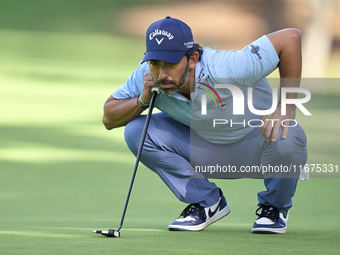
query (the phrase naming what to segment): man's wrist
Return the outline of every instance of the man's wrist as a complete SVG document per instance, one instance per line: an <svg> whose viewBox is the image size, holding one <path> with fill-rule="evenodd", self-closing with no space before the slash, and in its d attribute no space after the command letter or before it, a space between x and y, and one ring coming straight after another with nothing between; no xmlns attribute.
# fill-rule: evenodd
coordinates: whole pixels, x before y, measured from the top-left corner
<svg viewBox="0 0 340 255"><path fill-rule="evenodd" d="M145 109L147 109L149 106L149 104L145 104L142 100L141 97L141 95L137 97L137 104L140 108Z"/></svg>

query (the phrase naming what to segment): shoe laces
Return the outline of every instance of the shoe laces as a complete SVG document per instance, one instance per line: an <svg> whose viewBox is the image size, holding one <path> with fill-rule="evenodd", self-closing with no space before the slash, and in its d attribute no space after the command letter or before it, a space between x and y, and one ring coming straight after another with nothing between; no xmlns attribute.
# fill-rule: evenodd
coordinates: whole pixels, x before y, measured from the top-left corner
<svg viewBox="0 0 340 255"><path fill-rule="evenodd" d="M279 210L277 208L270 206L266 206L262 205L256 210L256 214L258 217L258 219L264 217L268 218L274 221L277 221L279 217ZM260 211L262 212L258 213L260 209L262 210Z"/></svg>
<svg viewBox="0 0 340 255"><path fill-rule="evenodd" d="M181 214L181 215L179 216L184 218L188 216L196 216L200 218L205 217L205 214L203 209L198 203L196 204L191 204L186 207Z"/></svg>

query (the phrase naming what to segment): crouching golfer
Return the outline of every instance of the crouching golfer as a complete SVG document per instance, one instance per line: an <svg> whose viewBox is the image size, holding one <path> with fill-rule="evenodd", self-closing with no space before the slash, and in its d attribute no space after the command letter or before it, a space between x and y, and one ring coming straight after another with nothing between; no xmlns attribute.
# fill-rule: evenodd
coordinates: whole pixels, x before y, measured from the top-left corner
<svg viewBox="0 0 340 255"><path fill-rule="evenodd" d="M157 97L155 105L161 112L152 116L140 161L159 176L180 201L188 204L178 219L171 222L168 228L172 231L199 231L230 213L230 208L222 191L194 167L217 163L237 169L247 166L268 167L265 169L280 169L275 173L263 173L265 190L258 193L258 208L256 212L257 217L252 228L252 233L285 233L287 228L288 212L292 205L292 198L295 192L299 174L298 172L285 176L281 166L303 166L307 161L306 138L303 130L295 121L295 104L285 104L285 116L281 112L281 100L277 101L266 77L278 67L281 78L280 87L299 87L301 74L301 38L300 31L295 29L285 29L261 37L239 51L217 50L202 47L194 42L190 26L177 19L167 17L152 24L148 29L146 35L146 51L144 57L132 75L105 101L103 123L108 130L125 125L125 139L130 150L136 155L146 115L140 115L148 107L152 94L151 87L159 87L162 93ZM287 93L287 99L297 99L297 93ZM218 85L219 78L224 79L230 86ZM246 104L248 96L252 98L253 110ZM256 110L264 112L274 106L273 110L267 114L256 114ZM228 173L223 173L225 178L229 178Z"/></svg>

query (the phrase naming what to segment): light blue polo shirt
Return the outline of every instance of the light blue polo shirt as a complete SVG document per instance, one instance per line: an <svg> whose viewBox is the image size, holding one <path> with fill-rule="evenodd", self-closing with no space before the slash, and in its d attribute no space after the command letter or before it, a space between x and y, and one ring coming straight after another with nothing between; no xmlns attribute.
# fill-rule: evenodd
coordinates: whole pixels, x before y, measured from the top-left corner
<svg viewBox="0 0 340 255"><path fill-rule="evenodd" d="M261 119L261 116L255 115L249 111L247 104L247 88L252 86L253 92L253 104L255 109L260 110L266 110L270 108L272 104L272 90L268 82L265 77L277 68L279 61L277 54L271 42L266 36L263 36L239 51L228 51L205 48L200 62L196 65L195 72L195 91L191 93L191 102L185 97L179 93L172 95L160 94L155 103L155 107L179 122L190 127L200 136L204 139L213 143L226 144L237 142L248 134L254 128L247 125L249 120ZM142 93L144 82L144 75L149 69L146 62L137 66L137 68L124 84L119 87L112 95L115 99L121 99L130 98L138 96ZM242 92L244 96L244 115L233 115L233 97L229 89L221 88L215 88L218 83L234 85L239 88ZM206 115L202 115L201 108L202 93L206 95ZM216 94L209 88L206 85L213 87L219 96L222 102L226 103L227 107L222 108L218 106L219 102ZM219 119L227 121L227 124L220 124L213 126L213 120ZM255 126L255 120L250 123ZM206 92L210 92L211 96Z"/></svg>

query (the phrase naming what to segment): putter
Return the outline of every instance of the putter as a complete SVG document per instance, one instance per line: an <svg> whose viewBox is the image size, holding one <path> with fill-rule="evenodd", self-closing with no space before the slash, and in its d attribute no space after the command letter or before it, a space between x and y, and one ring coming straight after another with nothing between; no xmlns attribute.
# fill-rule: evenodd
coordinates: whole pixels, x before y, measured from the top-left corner
<svg viewBox="0 0 340 255"><path fill-rule="evenodd" d="M143 131L138 150L135 164L128 192L126 199L125 204L120 222L120 224L117 230L112 229L108 229L108 231L97 230L93 230L93 233L95 233L103 235L109 237L120 237L120 232L119 232L122 227L124 220L129 200L131 194L132 188L136 174L142 151L147 131L151 117L156 97L156 94L159 94L160 92L159 88L155 87L150 90L154 93L152 93L152 97L149 106L149 110L146 119Z"/></svg>

